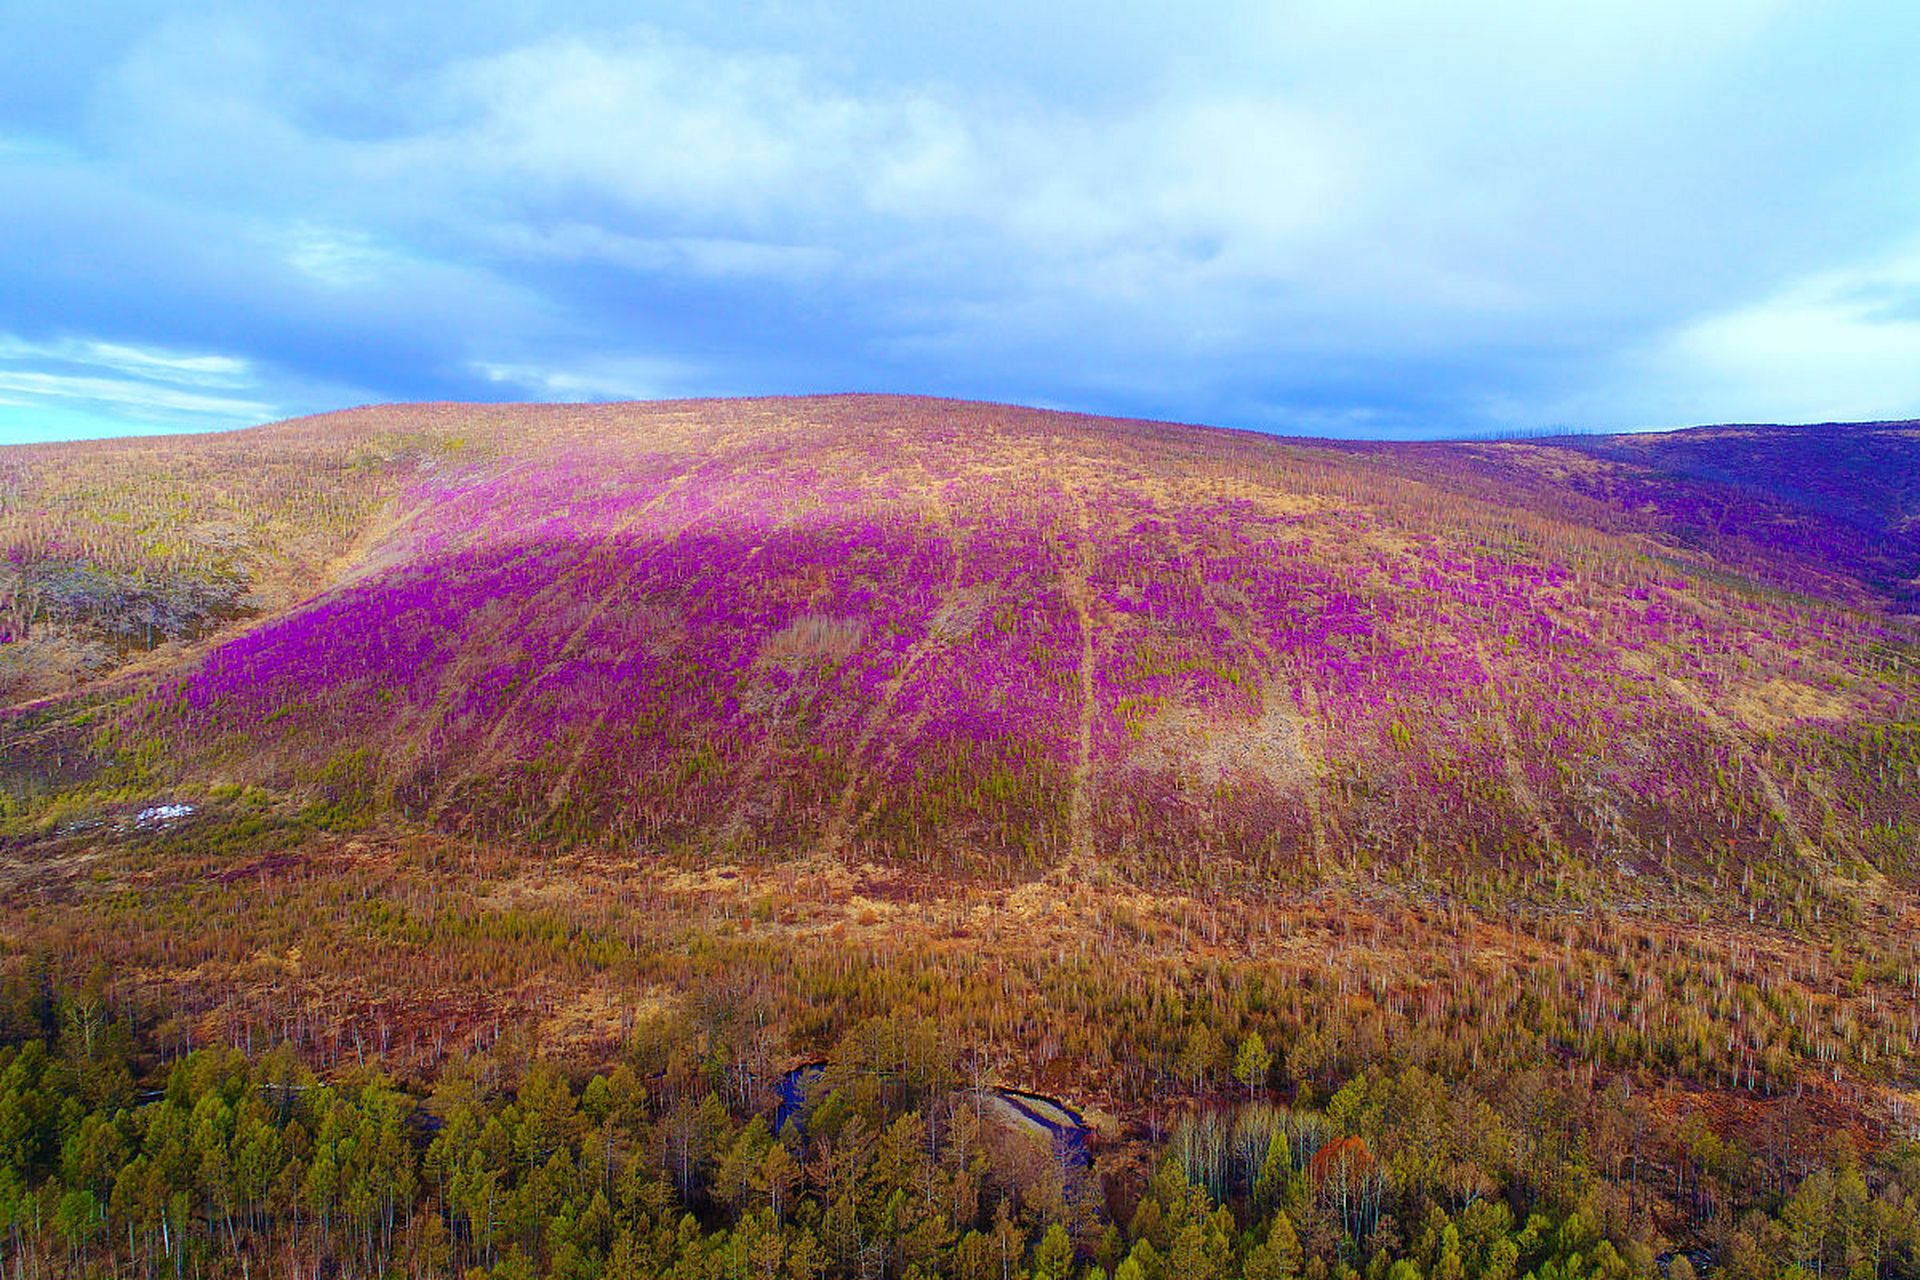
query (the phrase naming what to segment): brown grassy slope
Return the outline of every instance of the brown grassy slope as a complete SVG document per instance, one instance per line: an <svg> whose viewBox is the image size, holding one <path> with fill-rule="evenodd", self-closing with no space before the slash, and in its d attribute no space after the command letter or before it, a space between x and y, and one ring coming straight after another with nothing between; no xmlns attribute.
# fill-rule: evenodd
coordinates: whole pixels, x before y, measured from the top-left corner
<svg viewBox="0 0 1920 1280"><path fill-rule="evenodd" d="M336 415L232 433L9 447L0 451L0 625L14 642L0 649L0 700L17 702L68 691L128 670L160 670L181 660L182 648L280 611L336 582L402 476L443 453L460 454L458 440L422 437L384 415Z"/></svg>

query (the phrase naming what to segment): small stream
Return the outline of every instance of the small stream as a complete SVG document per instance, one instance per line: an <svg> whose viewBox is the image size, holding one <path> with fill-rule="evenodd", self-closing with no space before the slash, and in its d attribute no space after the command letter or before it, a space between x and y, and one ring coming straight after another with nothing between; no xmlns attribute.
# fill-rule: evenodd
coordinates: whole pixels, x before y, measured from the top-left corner
<svg viewBox="0 0 1920 1280"><path fill-rule="evenodd" d="M811 1101L806 1096L808 1089L824 1074L826 1063L815 1062L801 1065L787 1072L781 1079L777 1088L779 1099L772 1129L777 1136L791 1120L799 1132L804 1132L805 1115L811 1108Z"/></svg>
<svg viewBox="0 0 1920 1280"><path fill-rule="evenodd" d="M1046 1139L1066 1166L1084 1169L1092 1164L1089 1141L1092 1131L1080 1112L1054 1098L1013 1088L997 1087L980 1090L978 1096L998 1104L1004 1118L1015 1125ZM816 1100L807 1095L824 1074L827 1063L805 1063L785 1073L777 1087L779 1101L772 1126L776 1135L790 1122L798 1132L804 1133L806 1118Z"/></svg>
<svg viewBox="0 0 1920 1280"><path fill-rule="evenodd" d="M1023 1122L1043 1133L1067 1165L1084 1169L1092 1163L1088 1141L1091 1130L1080 1113L1053 1098L1010 1088L997 1088L985 1091L1008 1106Z"/></svg>

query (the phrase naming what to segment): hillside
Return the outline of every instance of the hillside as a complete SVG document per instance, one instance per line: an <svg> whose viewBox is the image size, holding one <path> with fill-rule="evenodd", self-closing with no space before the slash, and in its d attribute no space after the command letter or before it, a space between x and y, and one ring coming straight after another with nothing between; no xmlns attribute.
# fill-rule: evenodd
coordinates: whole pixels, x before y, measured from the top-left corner
<svg viewBox="0 0 1920 1280"><path fill-rule="evenodd" d="M1920 737L1915 721L1916 436L1907 425L1707 429L1648 437L1399 445L1304 440L932 400L841 397L578 407L409 406L359 410L224 435L0 450L0 1270L36 1275L384 1275L1225 1280L1797 1280L1920 1275Z"/></svg>
<svg viewBox="0 0 1920 1280"><path fill-rule="evenodd" d="M1704 875L1768 909L1831 877L1912 876L1916 829L1910 608L1920 565L1920 438L1904 426L1732 429L1499 444L1350 445L937 401L841 398L589 407L410 407L361 410L214 437L9 450L1 525L10 582L4 678L20 701L8 779L18 831L81 812L96 792L191 799L237 785L494 838L727 857L827 855L1003 875L1098 862L1132 878L1242 877L1304 883L1374 865L1567 871L1632 888ZM76 705L100 749L49 751Z"/></svg>

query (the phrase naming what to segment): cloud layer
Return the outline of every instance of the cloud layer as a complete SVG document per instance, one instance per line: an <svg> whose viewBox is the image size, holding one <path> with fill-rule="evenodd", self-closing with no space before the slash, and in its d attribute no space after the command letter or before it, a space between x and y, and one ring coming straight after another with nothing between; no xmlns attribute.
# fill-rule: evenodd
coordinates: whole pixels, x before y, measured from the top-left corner
<svg viewBox="0 0 1920 1280"><path fill-rule="evenodd" d="M656 6L645 25L582 5L564 25L509 0L485 0L454 27L437 5L207 6L116 0L114 22L27 0L23 34L0 58L0 437L222 426L372 399L625 397L857 389L969 395L1300 431L1407 434L1919 414L1920 83L1903 71L1920 49L1920 22L1898 5L1797 6L1732 0L1583 6L1395 1L1228 5L1172 20L1162 6L981 6L916 21L885 5Z"/></svg>

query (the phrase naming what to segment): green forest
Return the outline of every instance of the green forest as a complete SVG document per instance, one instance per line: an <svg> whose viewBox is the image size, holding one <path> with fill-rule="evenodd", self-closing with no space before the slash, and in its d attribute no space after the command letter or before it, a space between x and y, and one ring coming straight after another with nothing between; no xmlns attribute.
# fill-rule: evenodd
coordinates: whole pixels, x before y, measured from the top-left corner
<svg viewBox="0 0 1920 1280"><path fill-rule="evenodd" d="M1321 1096L1306 1082L1276 1089L1283 1058L1251 1032L1230 1050L1230 1087L1170 1108L1130 1177L1093 1136L1093 1156L995 1123L968 1061L934 1021L910 1014L862 1020L806 1078L803 1106L777 1107L779 1079L742 1078L732 1046L670 1016L638 1029L617 1065L585 1076L546 1059L522 1036L452 1062L424 1092L403 1087L369 1065L323 1081L285 1046L252 1057L225 1047L160 1056L95 984L60 989L16 981L7 1000L0 1065L0 1272L9 1277L317 1276L798 1277L1175 1280L1627 1280L1631 1277L1891 1277L1920 1274L1920 1145L1895 1141L1863 1154L1846 1129L1820 1125L1786 1099L1751 1143L1722 1138L1696 1113L1673 1130L1623 1074L1606 1084L1569 1069L1448 1080L1415 1066L1364 1069ZM1695 1243L1655 1252L1674 1233Z"/></svg>

